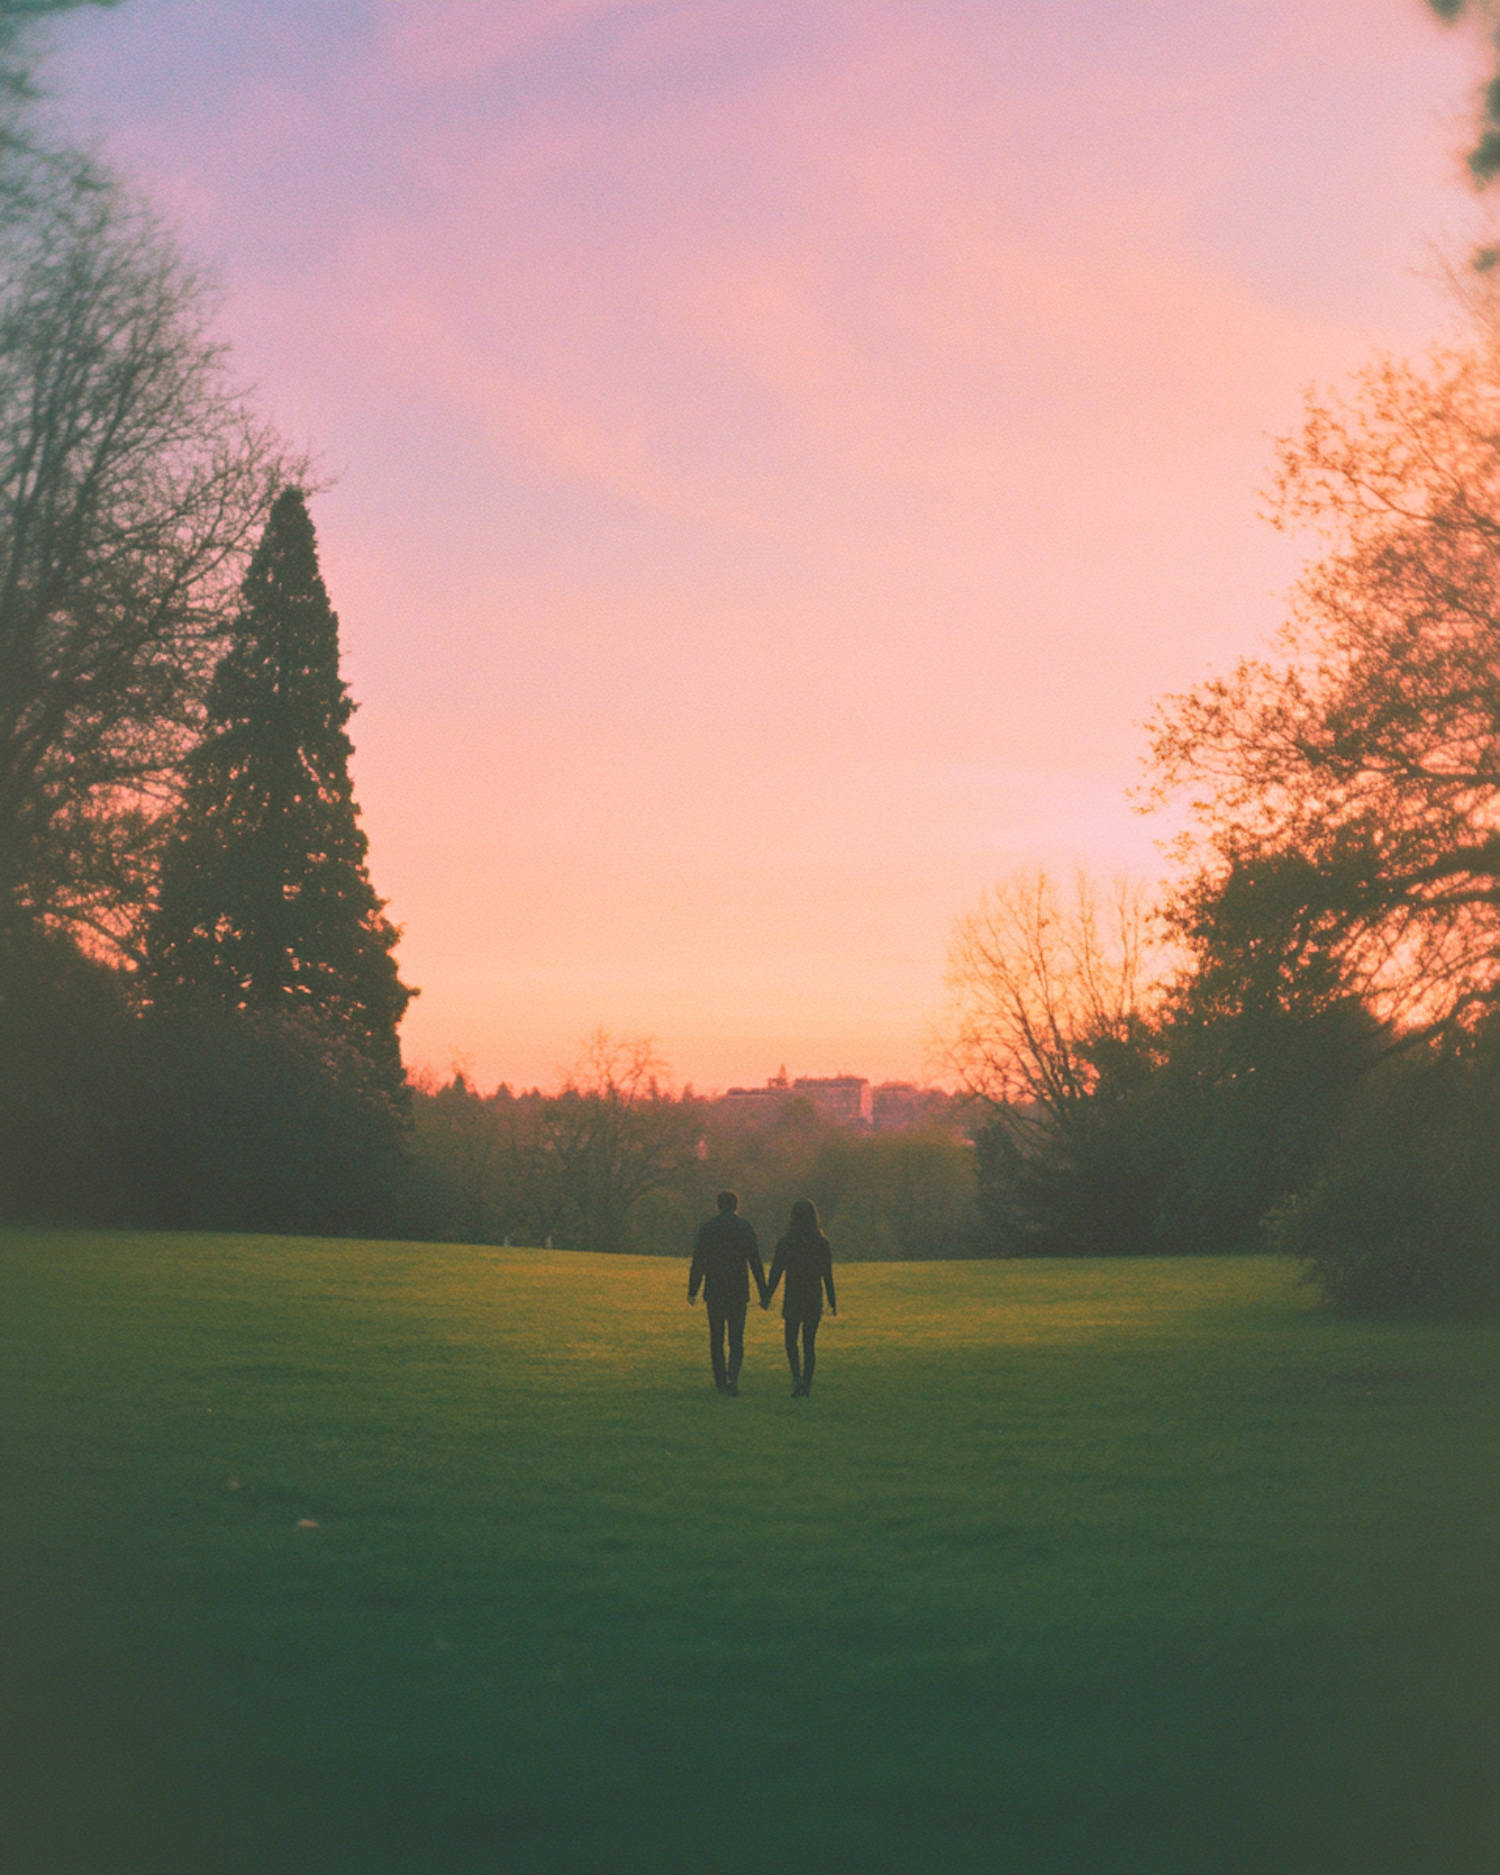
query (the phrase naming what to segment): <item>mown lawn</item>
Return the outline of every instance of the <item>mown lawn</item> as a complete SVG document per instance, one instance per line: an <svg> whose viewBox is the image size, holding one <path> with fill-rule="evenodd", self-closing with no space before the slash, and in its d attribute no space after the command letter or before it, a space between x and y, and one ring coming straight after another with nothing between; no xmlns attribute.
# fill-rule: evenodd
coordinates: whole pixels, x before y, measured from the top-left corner
<svg viewBox="0 0 1500 1875"><path fill-rule="evenodd" d="M1497 1841L1497 1335L1487 1328L1338 1323L1274 1260L844 1266L812 1401L790 1399L777 1322L752 1313L742 1398L716 1396L681 1264L531 1251L248 1238L10 1233L3 1241L4 1771L0 1867L8 1875L820 1875L887 1870L951 1875L1494 1875Z"/></svg>

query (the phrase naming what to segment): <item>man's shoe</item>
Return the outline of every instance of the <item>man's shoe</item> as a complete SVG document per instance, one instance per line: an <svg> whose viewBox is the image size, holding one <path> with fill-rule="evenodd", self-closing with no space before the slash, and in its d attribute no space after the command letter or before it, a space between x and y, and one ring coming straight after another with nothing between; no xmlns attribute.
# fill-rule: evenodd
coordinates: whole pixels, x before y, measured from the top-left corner
<svg viewBox="0 0 1500 1875"><path fill-rule="evenodd" d="M727 1381L724 1391L732 1397L738 1397L739 1393L739 1388L736 1381Z"/></svg>
<svg viewBox="0 0 1500 1875"><path fill-rule="evenodd" d="M800 1380L794 1383L792 1390L792 1397L802 1397L806 1395L807 1390L804 1384Z"/></svg>

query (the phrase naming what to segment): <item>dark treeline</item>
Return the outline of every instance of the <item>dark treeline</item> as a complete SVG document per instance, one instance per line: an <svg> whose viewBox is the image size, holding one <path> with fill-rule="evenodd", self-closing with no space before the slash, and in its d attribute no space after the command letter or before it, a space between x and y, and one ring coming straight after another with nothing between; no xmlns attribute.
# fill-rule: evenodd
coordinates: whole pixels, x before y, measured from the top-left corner
<svg viewBox="0 0 1500 1875"><path fill-rule="evenodd" d="M648 1074L629 1071L633 1050L595 1050L595 1072L557 1095L499 1090L483 1096L462 1077L415 1094L412 1146L426 1233L451 1240L684 1254L697 1224L713 1213L715 1192L727 1186L740 1193L742 1213L770 1238L784 1229L793 1201L810 1196L846 1259L951 1258L983 1253L972 1148L958 1124L933 1122L886 1133L832 1123L805 1098L790 1096L770 1124L743 1122L711 1100L663 1091Z"/></svg>
<svg viewBox="0 0 1500 1875"><path fill-rule="evenodd" d="M811 1195L847 1259L947 1257L983 1254L972 1148L957 1121L872 1133L837 1125L794 1096L769 1125L726 1118L715 1102L662 1088L646 1068L647 1051L595 1040L587 1070L558 1093L480 1093L461 1076L393 1098L377 1070L333 1031L284 1010L137 1004L122 972L84 958L69 941L53 938L0 952L0 1185L4 1215L14 1220L117 1226L365 1235L682 1255L725 1184L741 1192L744 1210L769 1238L783 1229L794 1200Z"/></svg>
<svg viewBox="0 0 1500 1875"><path fill-rule="evenodd" d="M398 1232L406 1211L409 1118L362 1056L316 1023L288 1011L142 1006L121 970L84 958L67 938L53 937L18 943L13 933L0 948L0 1217L23 1222L336 1234Z"/></svg>
<svg viewBox="0 0 1500 1875"><path fill-rule="evenodd" d="M1213 973L1201 964L1141 995L1131 1015L1106 1024L1096 1008L1070 1033L1059 1009L1054 1028L1037 1025L1005 1065L1025 1069L1031 1098L993 1106L991 1121L976 1131L980 1238L991 1255L1195 1254L1277 1248L1294 1254L1331 1299L1358 1309L1494 1310L1500 1297L1500 1027L1492 1016L1427 1032L1380 1020L1361 996L1333 995L1324 1001L1213 995ZM1032 879L992 893L980 915L992 935L1006 912L1037 911L1036 892L1046 894L1044 931L1061 945L1087 942L1087 920L1061 906L1046 881ZM1054 990L1066 983L1067 959L1055 956ZM1011 985L1036 992L1036 980Z"/></svg>

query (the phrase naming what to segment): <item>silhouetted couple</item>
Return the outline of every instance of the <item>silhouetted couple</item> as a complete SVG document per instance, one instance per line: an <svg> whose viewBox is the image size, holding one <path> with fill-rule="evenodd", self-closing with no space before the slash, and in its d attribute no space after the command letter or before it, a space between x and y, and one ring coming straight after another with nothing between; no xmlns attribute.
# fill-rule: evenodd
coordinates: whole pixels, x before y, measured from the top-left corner
<svg viewBox="0 0 1500 1875"><path fill-rule="evenodd" d="M768 1308L778 1285L785 1276L783 1311L786 1352L793 1380L793 1397L809 1395L815 1367L815 1346L825 1288L831 1313L838 1314L829 1243L821 1231L815 1205L800 1199L792 1207L787 1234L778 1242L768 1282L753 1227L739 1215L737 1194L725 1190L717 1195L717 1215L703 1224L697 1233L688 1289L688 1303L695 1303L701 1283L708 1312L711 1360L716 1388L737 1397L752 1273L763 1310Z"/></svg>

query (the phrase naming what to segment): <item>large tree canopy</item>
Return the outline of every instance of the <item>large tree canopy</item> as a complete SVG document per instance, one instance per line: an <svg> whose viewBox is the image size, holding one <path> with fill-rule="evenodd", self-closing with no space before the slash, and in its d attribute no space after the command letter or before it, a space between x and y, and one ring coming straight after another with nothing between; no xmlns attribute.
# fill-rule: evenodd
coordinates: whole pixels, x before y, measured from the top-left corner
<svg viewBox="0 0 1500 1875"><path fill-rule="evenodd" d="M243 601L209 694L205 737L187 758L185 798L162 859L159 901L147 940L157 997L203 996L225 1007L305 1014L358 1049L396 1090L403 1080L396 1027L413 992L400 982L393 953L397 938L370 881L349 770L352 748L346 727L354 706L340 677L338 627L320 574L313 527L300 490L281 491L243 583Z"/></svg>
<svg viewBox="0 0 1500 1875"><path fill-rule="evenodd" d="M34 920L133 955L149 884L153 832L172 793L176 766L195 732L228 606L277 485L301 472L228 379L224 349L208 331L215 296L148 213L88 160L44 148L28 119L29 75L23 26L60 5L6 3L0 18L0 732L0 924Z"/></svg>
<svg viewBox="0 0 1500 1875"><path fill-rule="evenodd" d="M1356 399L1311 398L1302 434L1282 443L1275 495L1279 524L1319 529L1332 549L1303 576L1273 659L1245 660L1232 675L1166 702L1153 728L1158 792L1189 794L1201 831L1189 847L1199 864L1176 907L1183 928L1202 937L1223 894L1274 877L1280 897L1297 871L1305 915L1294 921L1305 964L1314 951L1337 964L1345 986L1368 996L1379 1012L1411 1022L1441 1022L1500 996L1500 329L1492 303L1478 307L1472 343L1433 354L1422 366L1384 359L1362 374Z"/></svg>

